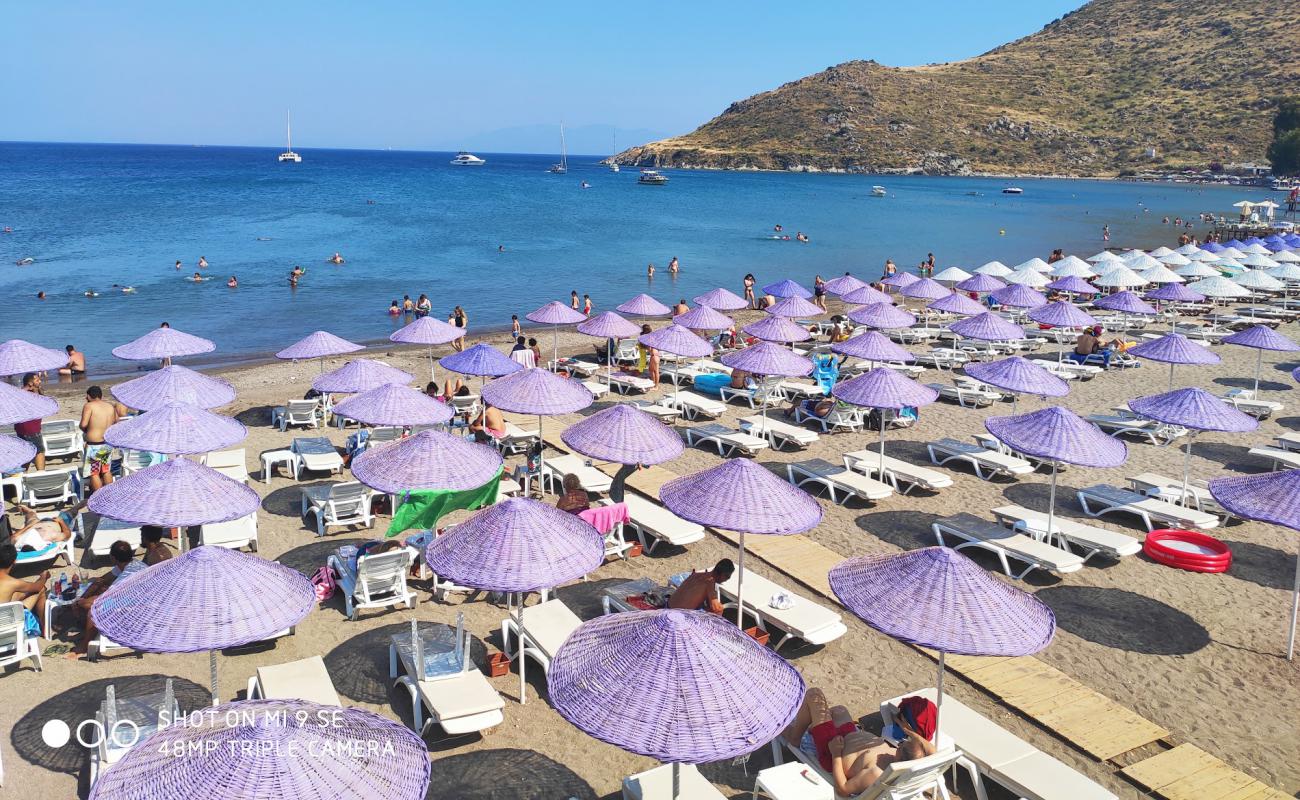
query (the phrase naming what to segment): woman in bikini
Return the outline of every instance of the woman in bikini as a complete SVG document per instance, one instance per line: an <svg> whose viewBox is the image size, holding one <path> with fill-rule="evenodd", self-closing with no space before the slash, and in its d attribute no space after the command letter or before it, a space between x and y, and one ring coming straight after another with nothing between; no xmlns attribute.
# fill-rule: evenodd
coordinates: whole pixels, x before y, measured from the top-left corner
<svg viewBox="0 0 1300 800"><path fill-rule="evenodd" d="M752 274L746 274L744 278L744 298L749 304L751 309L757 308L757 300L755 294L754 287L757 281Z"/></svg>

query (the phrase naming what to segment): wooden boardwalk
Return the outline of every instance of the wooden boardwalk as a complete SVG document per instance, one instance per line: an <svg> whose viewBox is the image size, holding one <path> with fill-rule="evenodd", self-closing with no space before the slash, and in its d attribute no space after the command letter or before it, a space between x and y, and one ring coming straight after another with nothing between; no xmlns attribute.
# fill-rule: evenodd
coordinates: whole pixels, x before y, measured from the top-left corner
<svg viewBox="0 0 1300 800"><path fill-rule="evenodd" d="M1172 800L1285 800L1290 796L1232 768L1219 759L1190 744L1181 744L1169 750L1125 768L1121 772L1154 794Z"/></svg>

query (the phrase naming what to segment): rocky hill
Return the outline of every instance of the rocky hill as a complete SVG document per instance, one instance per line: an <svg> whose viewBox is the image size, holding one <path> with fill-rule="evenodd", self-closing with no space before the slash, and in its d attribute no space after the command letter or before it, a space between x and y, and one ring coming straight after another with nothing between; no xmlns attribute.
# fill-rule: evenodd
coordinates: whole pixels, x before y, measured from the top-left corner
<svg viewBox="0 0 1300 800"><path fill-rule="evenodd" d="M1280 5L1249 0L1095 0L1035 33L965 61L914 67L887 67L872 61L850 61L736 103L694 132L623 151L616 159L623 164L703 168L825 170L876 172L921 171L932 174L1004 173L1103 176L1129 170L1262 160L1270 140L1274 98L1300 88L1300 17Z"/></svg>

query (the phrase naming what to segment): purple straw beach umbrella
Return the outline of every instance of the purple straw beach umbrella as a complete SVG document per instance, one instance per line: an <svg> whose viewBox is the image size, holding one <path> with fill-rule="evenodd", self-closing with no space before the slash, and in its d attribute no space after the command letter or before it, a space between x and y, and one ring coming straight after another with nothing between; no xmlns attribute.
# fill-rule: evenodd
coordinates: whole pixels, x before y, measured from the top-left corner
<svg viewBox="0 0 1300 800"><path fill-rule="evenodd" d="M648 316L652 317L665 316L671 313L671 309L667 306L646 294L642 293L617 306L616 311L633 316Z"/></svg>
<svg viewBox="0 0 1300 800"><path fill-rule="evenodd" d="M964 294L953 292L929 304L927 308L931 310L965 316L980 314L986 310L984 305L970 298Z"/></svg>
<svg viewBox="0 0 1300 800"><path fill-rule="evenodd" d="M603 535L581 518L540 502L525 498L510 498L482 510L430 542L425 551L426 564L439 579L477 589L520 595L517 620L521 638L526 638L524 593L551 588L583 576L599 567L605 559ZM517 654L520 677L520 704L525 704L525 659L522 643Z"/></svg>
<svg viewBox="0 0 1300 800"><path fill-rule="evenodd" d="M900 294L905 298L933 301L946 296L952 292L933 279L927 278L921 278L901 288Z"/></svg>
<svg viewBox="0 0 1300 800"><path fill-rule="evenodd" d="M767 342L782 343L790 343L804 341L812 337L809 331L802 326L784 317L769 315L758 321L742 327L743 332Z"/></svg>
<svg viewBox="0 0 1300 800"><path fill-rule="evenodd" d="M991 275L981 274L977 274L972 277L962 281L956 284L955 288L962 291L981 293L989 293L1005 287L1006 283Z"/></svg>
<svg viewBox="0 0 1300 800"><path fill-rule="evenodd" d="M793 280L786 279L763 287L762 288L764 292L778 298L799 297L803 299L808 299L813 296L812 292L802 286Z"/></svg>
<svg viewBox="0 0 1300 800"><path fill-rule="evenodd" d="M789 318L816 316L826 313L823 309L806 299L796 296L792 296L779 301L768 309L768 313L774 316Z"/></svg>
<svg viewBox="0 0 1300 800"><path fill-rule="evenodd" d="M144 468L103 487L92 494L87 506L93 512L115 520L142 525L155 525L165 527L188 527L232 521L256 513L261 503L259 496L253 489L212 469L182 457Z"/></svg>
<svg viewBox="0 0 1300 800"><path fill-rule="evenodd" d="M134 747L93 785L90 800L187 800L218 797L229 800L323 796L336 800L423 800L428 790L430 770L427 746L417 734L401 724L360 708L337 708L304 700L274 700L232 702L150 734L149 746Z"/></svg>
<svg viewBox="0 0 1300 800"><path fill-rule="evenodd" d="M1292 470L1244 476L1216 478L1208 482L1208 489L1211 495L1225 510L1238 517L1283 526L1300 532L1300 470ZM1293 589L1293 598L1287 648L1287 660L1293 659L1298 613L1300 609L1300 556L1298 556Z"/></svg>
<svg viewBox="0 0 1300 800"><path fill-rule="evenodd" d="M1035 596L1002 582L960 553L945 547L928 547L898 554L861 556L843 561L831 569L827 577L838 600L869 626L897 640L939 652L936 692L936 727L934 739L938 743L946 654L1013 657L1029 655L1045 649L1054 637L1056 622L1053 610Z"/></svg>
<svg viewBox="0 0 1300 800"><path fill-rule="evenodd" d="M832 352L879 363L894 362L908 362L915 361L915 357L912 353L876 331L869 331L864 334L855 335L842 342L836 342L831 345Z"/></svg>
<svg viewBox="0 0 1300 800"><path fill-rule="evenodd" d="M320 369L323 373L323 359L329 356L340 355L363 350L362 346L341 338L325 331L316 331L292 345L276 353L276 357L283 360L298 360L314 358L320 360Z"/></svg>
<svg viewBox="0 0 1300 800"><path fill-rule="evenodd" d="M298 571L261 557L209 544L195 548L116 582L94 601L91 612L95 625L111 641L138 651L165 653L209 652L213 706L217 705L216 651L265 640L300 623L315 607L317 599L311 582Z"/></svg>
<svg viewBox="0 0 1300 800"><path fill-rule="evenodd" d="M419 318L390 335L390 341L407 344L422 344L427 346L431 372L431 380L436 379L436 370L434 365L433 346L451 343L465 336L465 329L432 317L427 316Z"/></svg>
<svg viewBox="0 0 1300 800"><path fill-rule="evenodd" d="M175 402L206 409L210 409L230 404L235 398L235 390L227 381L200 373L183 366L173 365L151 372L144 376L130 380L112 387L110 391L115 398L129 407L143 411L150 411L162 405Z"/></svg>
<svg viewBox="0 0 1300 800"><path fill-rule="evenodd" d="M1104 296L1095 301L1094 306L1106 310L1115 311L1125 314L1134 314L1148 316L1154 315L1158 313L1156 309L1142 300L1139 296L1131 291L1126 290Z"/></svg>
<svg viewBox="0 0 1300 800"><path fill-rule="evenodd" d="M37 419L58 413L59 405L55 399L13 387L6 383L0 382L0 423L5 425Z"/></svg>
<svg viewBox="0 0 1300 800"><path fill-rule="evenodd" d="M69 358L66 352L43 347L18 339L12 339L0 344L0 376L18 375L28 372L41 372L59 369L67 365Z"/></svg>
<svg viewBox="0 0 1300 800"><path fill-rule="evenodd" d="M1068 383L1034 362L1017 355L996 361L968 363L964 368L966 375L991 386L1018 394L1032 394L1044 397L1060 397L1068 394ZM1015 398L1013 394L1013 404L1012 413L1015 414Z"/></svg>
<svg viewBox="0 0 1300 800"><path fill-rule="evenodd" d="M680 436L653 416L631 404L618 403L567 427L561 434L562 441L574 451L590 458L627 465L646 464L657 464L673 459L683 452L684 446Z"/></svg>
<svg viewBox="0 0 1300 800"><path fill-rule="evenodd" d="M578 324L576 329L581 333L594 337L616 339L633 338L640 334L641 326L624 318L612 311L604 311Z"/></svg>
<svg viewBox="0 0 1300 800"><path fill-rule="evenodd" d="M523 365L514 361L495 348L485 343L478 343L462 351L441 358L438 363L446 369L460 374L484 377L496 377L509 374L523 369Z"/></svg>
<svg viewBox="0 0 1300 800"><path fill-rule="evenodd" d="M1015 308L1021 308L1032 309L1047 303L1045 296L1027 286L1019 284L1012 284L1002 289L992 292L990 296L1000 305Z"/></svg>
<svg viewBox="0 0 1300 800"><path fill-rule="evenodd" d="M693 331L716 331L729 330L734 323L731 318L706 305L702 304L691 310L672 318L674 323Z"/></svg>
<svg viewBox="0 0 1300 800"><path fill-rule="evenodd" d="M1163 285L1159 288L1145 294L1146 298L1160 301L1175 302L1199 302L1205 300L1205 296L1189 289L1185 285L1172 283ZM1121 292L1111 297L1126 294L1125 292Z"/></svg>
<svg viewBox="0 0 1300 800"><path fill-rule="evenodd" d="M1254 380L1254 393L1258 396L1261 369L1264 351L1287 352L1293 352L1300 351L1300 346L1266 326L1256 325L1225 337L1223 343L1257 349L1257 363Z"/></svg>
<svg viewBox="0 0 1300 800"><path fill-rule="evenodd" d="M876 367L854 378L839 383L832 388L832 395L837 399L853 405L872 408L880 410L879 460L874 470L866 460L859 462L868 476L878 472L882 482L887 480L885 448L886 410L898 411L906 407L918 408L933 402L939 397L937 392L887 367Z"/></svg>
<svg viewBox="0 0 1300 800"><path fill-rule="evenodd" d="M407 385L413 380L413 376L409 373L375 360L360 358L348 362L343 366L320 375L312 381L312 387L323 393L360 393L387 384Z"/></svg>
<svg viewBox="0 0 1300 800"><path fill-rule="evenodd" d="M526 315L526 319L537 323L553 325L553 360L558 360L558 326L565 324L576 324L583 321L588 317L580 312L558 301L552 301Z"/></svg>
<svg viewBox="0 0 1300 800"><path fill-rule="evenodd" d="M176 455L187 455L207 453L223 449L243 440L247 435L247 428L235 419L218 415L198 407L177 403L167 403L143 414L126 418L112 425L105 431L104 440L108 445L122 449Z"/></svg>
<svg viewBox="0 0 1300 800"><path fill-rule="evenodd" d="M0 472L7 472L19 469L33 460L36 454L35 446L23 440L13 436L0 436Z"/></svg>
<svg viewBox="0 0 1300 800"><path fill-rule="evenodd" d="M666 327L638 336L638 342L661 351L686 358L703 358L713 354L713 346L684 326L675 323Z"/></svg>
<svg viewBox="0 0 1300 800"><path fill-rule="evenodd" d="M1166 424L1179 426L1189 429L1191 433L1186 442L1183 469L1183 481L1180 496L1175 502L1189 506L1189 500L1196 500L1188 493L1192 442L1198 431L1214 431L1240 433L1256 430L1260 424L1256 419L1237 410L1222 399L1202 389L1193 387L1140 398L1129 401L1129 409L1144 417Z"/></svg>
<svg viewBox="0 0 1300 800"><path fill-rule="evenodd" d="M721 360L726 366L759 375L792 377L810 374L813 368L811 360L773 342L760 342L760 343L723 355Z"/></svg>
<svg viewBox="0 0 1300 800"><path fill-rule="evenodd" d="M502 458L494 448L443 431L427 430L380 447L369 448L355 458L351 465L354 478L369 487L388 494L410 491L464 491L480 487L497 476L502 469Z"/></svg>
<svg viewBox="0 0 1300 800"><path fill-rule="evenodd" d="M1064 277L1047 284L1046 288L1068 293L1073 294L1097 294L1099 290L1086 281L1078 277Z"/></svg>
<svg viewBox="0 0 1300 800"><path fill-rule="evenodd" d="M1206 346L1192 342L1180 334L1171 333L1157 339L1144 342L1127 351L1133 356L1159 362L1170 364L1169 390L1173 389L1173 373L1175 365L1204 365L1220 363L1221 359Z"/></svg>
<svg viewBox="0 0 1300 800"><path fill-rule="evenodd" d="M978 315L961 320L949 326L949 330L966 338L984 341L995 341L1018 340L1025 338L1024 330L1021 326L1014 324L991 312L985 312Z"/></svg>
<svg viewBox="0 0 1300 800"><path fill-rule="evenodd" d="M879 303L891 305L895 302L891 296L869 285L865 285L840 296L843 302L852 305L869 305Z"/></svg>
<svg viewBox="0 0 1300 800"><path fill-rule="evenodd" d="M673 787L668 797L678 798L680 790L680 765L716 761L744 756L779 736L800 711L806 686L800 673L783 658L717 616L706 612L672 609L602 616L581 624L556 652L547 676L550 701L560 715L590 736L636 754L673 764Z"/></svg>
<svg viewBox="0 0 1300 800"><path fill-rule="evenodd" d="M777 477L773 472L751 460L742 458L728 460L713 468L671 480L660 488L659 497L665 507L680 517L700 525L734 531L739 534L737 577L737 607L743 609L743 592L745 537L747 533L767 535L791 535L810 530L820 523L824 511L818 501L806 492ZM738 625L743 628L743 613L738 613Z"/></svg>
<svg viewBox="0 0 1300 800"><path fill-rule="evenodd" d="M539 437L543 429L543 416L573 413L588 407L594 400L592 393L580 383L542 368L533 367L490 381L481 391L482 401L507 412L538 415ZM544 461L544 455L539 455L539 467Z"/></svg>
<svg viewBox="0 0 1300 800"><path fill-rule="evenodd" d="M1028 311L1028 317L1032 320L1045 325L1064 328L1079 328L1095 325L1097 320L1073 304L1065 301L1054 301Z"/></svg>
<svg viewBox="0 0 1300 800"><path fill-rule="evenodd" d="M206 353L215 350L215 345L212 341L171 328L155 328L155 329L127 344L113 348L111 352L115 357L125 360L163 360L176 357Z"/></svg>
<svg viewBox="0 0 1300 800"><path fill-rule="evenodd" d="M724 288L716 288L692 299L696 304L709 307L719 311L735 311L749 308L749 301Z"/></svg>
<svg viewBox="0 0 1300 800"><path fill-rule="evenodd" d="M921 280L916 274L900 271L892 275L881 280L882 285L890 286L901 289L906 287Z"/></svg>
<svg viewBox="0 0 1300 800"><path fill-rule="evenodd" d="M841 297L870 284L848 273L843 275L826 281L824 287L827 293Z"/></svg>
<svg viewBox="0 0 1300 800"><path fill-rule="evenodd" d="M849 312L848 317L855 322L871 328L883 330L906 328L914 325L917 319L914 315L887 302L878 302L855 309Z"/></svg>
<svg viewBox="0 0 1300 800"><path fill-rule="evenodd" d="M395 384L386 384L352 396L338 403L333 410L333 414L365 424L380 426L397 426L438 425L448 423L456 413L446 404L414 388Z"/></svg>
<svg viewBox="0 0 1300 800"><path fill-rule="evenodd" d="M1040 531L1030 524L1031 533L1050 542L1053 535L1057 535L1062 548L1068 550L1068 544L1055 529L1054 518L1058 468L1061 462L1083 466L1103 468L1117 467L1126 461L1128 452L1124 443L1108 435L1095 425L1084 420L1072 412L1058 406L1051 406L1034 412L1013 416L992 417L985 420L985 428L996 438L1014 451L1038 460L1051 462L1052 472L1047 527Z"/></svg>

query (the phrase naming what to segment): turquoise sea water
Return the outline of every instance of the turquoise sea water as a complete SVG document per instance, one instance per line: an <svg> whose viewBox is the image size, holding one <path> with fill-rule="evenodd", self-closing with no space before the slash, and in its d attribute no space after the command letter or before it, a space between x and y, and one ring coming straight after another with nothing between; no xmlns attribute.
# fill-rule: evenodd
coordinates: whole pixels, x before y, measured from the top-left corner
<svg viewBox="0 0 1300 800"><path fill-rule="evenodd" d="M546 301L589 292L597 310L608 309L642 291L670 303L721 285L738 292L747 271L765 284L788 276L810 285L814 274L877 278L887 257L908 269L934 251L939 265L971 268L995 258L1011 266L1059 247L1086 257L1102 248L1101 227L1110 225L1112 246L1169 244L1178 236L1160 218L1229 211L1244 190L1165 184L1016 179L1024 195L1003 196L1004 179L986 179L670 171L667 186L638 186L636 169L611 174L592 157L571 156L568 175L547 174L553 156L484 154L486 167L452 167L448 153L304 150L302 164L278 164L275 149L201 147L0 143L0 229L0 284L6 312L0 316L0 340L18 337L56 348L72 342L88 354L94 374L134 367L112 359L108 351L167 320L175 327L213 339L225 360L272 352L319 328L363 342L384 339L396 326L386 312L391 299L427 293L442 318L458 303L468 310L471 328L502 327ZM770 239L775 223L810 236L810 244ZM202 284L189 282L201 254L211 265ZM308 269L296 290L288 286L287 274L295 263ZM680 258L682 272L674 281L665 269L672 256ZM876 182L888 188L888 198L870 196ZM326 262L335 250L347 259L341 267ZM136 286L134 295L113 291L112 284ZM648 261L659 269L652 282L645 275ZM237 275L239 289L224 285Z"/></svg>

